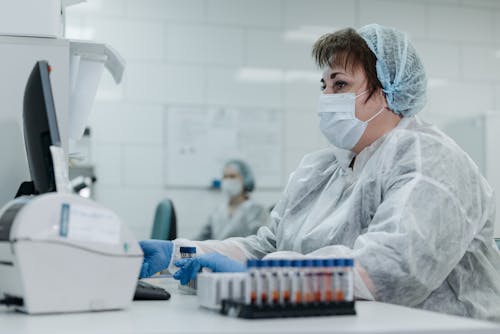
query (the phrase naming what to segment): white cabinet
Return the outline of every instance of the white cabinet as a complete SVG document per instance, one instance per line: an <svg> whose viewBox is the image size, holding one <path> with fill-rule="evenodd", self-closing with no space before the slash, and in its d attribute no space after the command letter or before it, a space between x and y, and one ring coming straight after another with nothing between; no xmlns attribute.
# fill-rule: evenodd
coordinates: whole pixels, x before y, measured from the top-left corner
<svg viewBox="0 0 500 334"><path fill-rule="evenodd" d="M56 37L61 37L62 31L62 11L61 0L4 0L1 2L0 19L0 35L25 36Z"/></svg>

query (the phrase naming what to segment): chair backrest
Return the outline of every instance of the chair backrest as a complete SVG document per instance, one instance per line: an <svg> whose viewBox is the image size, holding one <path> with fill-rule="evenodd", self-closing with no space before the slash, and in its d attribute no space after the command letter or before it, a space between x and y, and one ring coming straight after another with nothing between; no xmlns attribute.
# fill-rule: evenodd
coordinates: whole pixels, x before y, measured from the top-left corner
<svg viewBox="0 0 500 334"><path fill-rule="evenodd" d="M496 244L500 251L500 238L495 238L495 240Z"/></svg>
<svg viewBox="0 0 500 334"><path fill-rule="evenodd" d="M174 207L173 203L170 199L166 198L159 202L156 208L151 236L151 239L168 240L174 240L177 236L176 216Z"/></svg>

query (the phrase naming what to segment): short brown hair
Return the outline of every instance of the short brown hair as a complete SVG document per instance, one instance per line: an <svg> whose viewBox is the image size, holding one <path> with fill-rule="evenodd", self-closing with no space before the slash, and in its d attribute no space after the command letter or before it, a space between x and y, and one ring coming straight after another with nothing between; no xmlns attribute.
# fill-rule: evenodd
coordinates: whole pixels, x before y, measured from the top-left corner
<svg viewBox="0 0 500 334"><path fill-rule="evenodd" d="M322 68L328 65L329 67L340 66L347 70L353 71L359 68L363 70L367 78L369 94L367 96L367 100L371 97L376 90L383 87L378 79L376 69L376 57L370 49L364 39L352 28L347 28L335 32L326 34L320 37L315 43L312 50L312 54L318 66Z"/></svg>

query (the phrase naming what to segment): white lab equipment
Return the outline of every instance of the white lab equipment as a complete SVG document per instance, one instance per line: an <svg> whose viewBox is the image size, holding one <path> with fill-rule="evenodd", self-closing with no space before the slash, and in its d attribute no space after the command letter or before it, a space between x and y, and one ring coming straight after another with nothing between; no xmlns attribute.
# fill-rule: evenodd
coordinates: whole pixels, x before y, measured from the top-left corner
<svg viewBox="0 0 500 334"><path fill-rule="evenodd" d="M15 306L18 310L31 314L62 312L95 311L127 308L131 304L143 257L141 249L133 236L115 213L90 200L72 194L48 193L34 197L22 197L9 202L0 212L0 290L1 298Z"/></svg>
<svg viewBox="0 0 500 334"><path fill-rule="evenodd" d="M64 15L66 6L77 4L83 0L20 0L7 2L0 12L0 48L2 56L2 75L0 79L0 150L3 154L3 162L0 166L0 181L2 188L0 195L0 206L13 198L20 183L28 178L29 173L24 151L22 127L23 97L26 81L34 63L45 59L52 67L51 77L54 100L63 151L63 159L67 160L68 154L72 149L70 139L79 139L82 135L92 107L102 70L107 67L116 82L120 82L123 74L125 63L121 56L108 45L91 41L70 41L64 37Z"/></svg>
<svg viewBox="0 0 500 334"><path fill-rule="evenodd" d="M69 110L69 138L76 140L81 138L87 125L87 121L91 111L103 69L106 67L118 85L121 81L125 67L125 61L116 50L106 44L87 41L70 40L70 87Z"/></svg>

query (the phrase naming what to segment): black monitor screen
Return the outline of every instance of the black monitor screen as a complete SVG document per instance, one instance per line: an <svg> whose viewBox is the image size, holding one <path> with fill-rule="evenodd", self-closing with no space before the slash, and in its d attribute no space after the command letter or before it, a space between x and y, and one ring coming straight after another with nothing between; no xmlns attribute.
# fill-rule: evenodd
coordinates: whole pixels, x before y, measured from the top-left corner
<svg viewBox="0 0 500 334"><path fill-rule="evenodd" d="M35 65L30 75L25 88L23 110L24 136L30 172L36 193L56 192L56 186L52 158L50 150L50 145L61 146L61 145L50 80L49 76L50 70L49 64L45 61L38 61Z"/></svg>

